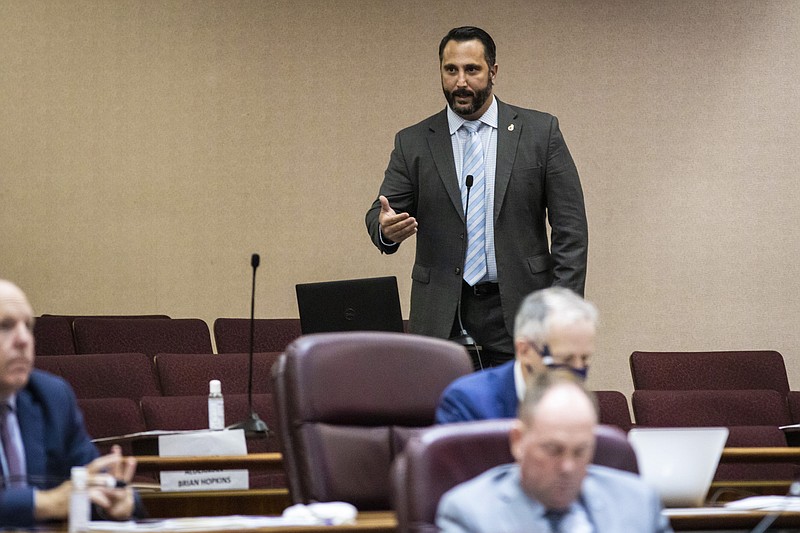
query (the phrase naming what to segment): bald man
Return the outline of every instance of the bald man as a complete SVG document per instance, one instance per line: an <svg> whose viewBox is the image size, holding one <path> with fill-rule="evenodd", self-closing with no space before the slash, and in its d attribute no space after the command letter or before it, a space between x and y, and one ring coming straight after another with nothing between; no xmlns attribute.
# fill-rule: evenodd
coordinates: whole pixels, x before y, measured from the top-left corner
<svg viewBox="0 0 800 533"><path fill-rule="evenodd" d="M111 454L101 457L86 431L74 394L68 384L60 378L34 368L33 310L22 290L9 281L0 280L0 426L6 426L0 434L0 456L3 476L0 488L0 528L29 528L40 522L67 519L71 484L69 480L71 467L86 465L91 482L108 481L110 476L125 486L133 477L137 465L134 458L124 458L119 447L114 447ZM89 491L96 518L123 520L144 514L137 496L130 487L115 488L92 486Z"/></svg>
<svg viewBox="0 0 800 533"><path fill-rule="evenodd" d="M439 502L436 523L443 533L482 532L495 533L527 531L549 533L597 533L616 532L665 533L672 532L657 493L634 474L590 463L594 454L597 411L593 397L572 374L562 369L537 375L532 386L528 389L509 437L514 463L498 466L448 491Z"/></svg>

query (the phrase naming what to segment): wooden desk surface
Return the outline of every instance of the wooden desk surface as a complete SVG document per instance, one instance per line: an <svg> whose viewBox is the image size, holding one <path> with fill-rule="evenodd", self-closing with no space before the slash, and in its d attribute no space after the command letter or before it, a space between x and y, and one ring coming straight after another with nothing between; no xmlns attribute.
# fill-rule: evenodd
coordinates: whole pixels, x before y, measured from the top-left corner
<svg viewBox="0 0 800 533"><path fill-rule="evenodd" d="M395 533L397 529L397 521L394 513L390 511L359 512L355 524L332 526L289 526L262 528L209 530L203 533L233 533L241 531L243 533ZM43 528L37 528L36 531L42 533L65 533L67 529L66 523L59 526ZM104 533L104 530L93 529L92 532ZM148 533L157 530L148 528ZM105 533L116 533L109 531Z"/></svg>
<svg viewBox="0 0 800 533"><path fill-rule="evenodd" d="M137 456L137 471L184 470L198 469L200 466L204 469L227 468L256 468L283 469L282 456L279 452L271 453L256 453L238 456L197 456L175 457L147 456L149 455Z"/></svg>
<svg viewBox="0 0 800 533"><path fill-rule="evenodd" d="M195 516L220 516L240 514L255 515L279 515L291 502L287 489L254 489L245 491L174 492L141 492L144 503L152 518L161 518ZM140 471L158 471L162 469L241 468L282 469L282 458L280 453L263 453L244 456L194 457L137 456ZM734 529L752 529L767 513L761 512L711 512L698 509L696 513L687 513L669 517L675 531ZM721 462L800 462L800 448L778 447L774 448L725 448ZM358 524L350 526L325 527L324 531L338 532L359 531L396 531L397 524L394 513L388 512L360 513ZM790 481L770 481L746 482L714 482L710 494L722 486L762 494L786 494ZM800 513L785 513L774 522L775 527L800 528ZM267 531L316 532L321 528L274 528ZM718 501L728 501L737 497L723 497Z"/></svg>
<svg viewBox="0 0 800 533"><path fill-rule="evenodd" d="M282 454L275 452L271 453L255 453L242 456L172 457L166 457L145 455L136 457L138 462L137 469L144 471L157 471L163 469L193 469L199 466L206 468L251 468L256 467L282 469ZM762 448L746 447L728 447L723 450L720 462L800 462L800 447L766 447Z"/></svg>
<svg viewBox="0 0 800 533"><path fill-rule="evenodd" d="M725 447L720 460L722 462L745 462L749 463L760 462L768 463L773 462L800 462L800 447L764 447L760 448L752 447Z"/></svg>
<svg viewBox="0 0 800 533"><path fill-rule="evenodd" d="M728 511L711 510L699 508L698 509L677 514L667 509L666 513L670 519L670 523L675 531L696 531L701 530L706 531L729 530L751 530L766 516L771 513L760 511ZM800 526L800 513L796 512L782 513L772 524L771 528L791 528L796 531Z"/></svg>

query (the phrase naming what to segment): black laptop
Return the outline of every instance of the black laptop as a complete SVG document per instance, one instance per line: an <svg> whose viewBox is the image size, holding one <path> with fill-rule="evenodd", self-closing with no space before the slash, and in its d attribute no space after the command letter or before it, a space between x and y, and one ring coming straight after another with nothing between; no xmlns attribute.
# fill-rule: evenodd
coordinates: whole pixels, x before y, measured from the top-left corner
<svg viewBox="0 0 800 533"><path fill-rule="evenodd" d="M380 331L403 332L403 323L396 276L296 284L296 291L302 334L344 331Z"/></svg>

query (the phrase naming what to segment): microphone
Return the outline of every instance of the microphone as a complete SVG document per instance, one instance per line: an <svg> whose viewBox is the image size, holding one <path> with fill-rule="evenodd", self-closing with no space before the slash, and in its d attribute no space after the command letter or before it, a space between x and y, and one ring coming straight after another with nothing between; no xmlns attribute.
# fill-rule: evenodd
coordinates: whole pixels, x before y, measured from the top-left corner
<svg viewBox="0 0 800 533"><path fill-rule="evenodd" d="M469 348L474 348L477 358L479 369L483 369L480 351L476 342L469 334L464 327L462 322L461 303L461 293L459 293L457 308L457 315L459 327L459 331L457 335L449 339L459 345ZM466 176L465 180L466 192L466 196L464 214L465 224L464 222L465 240L468 232L467 223L467 217L468 213L470 192L474 179L472 174Z"/></svg>
<svg viewBox="0 0 800 533"><path fill-rule="evenodd" d="M250 326L249 355L248 405L250 412L249 418L239 423L228 426L229 429L243 429L246 434L252 434L265 437L270 433L268 426L259 416L255 411L253 407L253 363L254 341L254 330L255 326L254 317L255 287L256 275L256 271L260 263L260 258L259 254L255 253L251 255L252 277L251 306Z"/></svg>

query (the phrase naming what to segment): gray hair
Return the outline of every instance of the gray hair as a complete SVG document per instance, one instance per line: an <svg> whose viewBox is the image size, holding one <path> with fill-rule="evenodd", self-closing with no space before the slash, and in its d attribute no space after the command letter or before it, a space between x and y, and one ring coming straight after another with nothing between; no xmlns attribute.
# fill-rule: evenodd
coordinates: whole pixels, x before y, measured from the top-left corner
<svg viewBox="0 0 800 533"><path fill-rule="evenodd" d="M516 338L522 338L539 343L545 343L553 324L568 325L587 320L596 326L599 320L597 308L591 303L585 300L571 290L561 287L552 287L533 292L524 299L516 315L514 332Z"/></svg>

